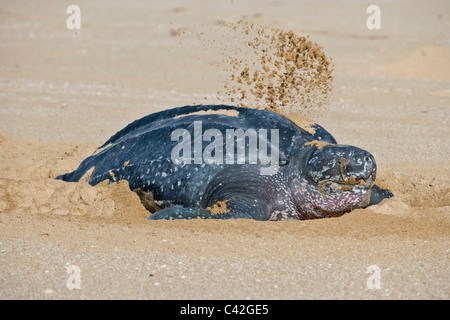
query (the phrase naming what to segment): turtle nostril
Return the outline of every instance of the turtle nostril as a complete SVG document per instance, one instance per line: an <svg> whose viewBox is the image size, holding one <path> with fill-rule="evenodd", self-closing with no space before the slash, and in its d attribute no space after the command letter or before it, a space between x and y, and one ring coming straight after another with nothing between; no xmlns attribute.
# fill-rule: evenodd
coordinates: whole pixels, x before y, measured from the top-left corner
<svg viewBox="0 0 450 320"><path fill-rule="evenodd" d="M366 163L367 162L371 162L370 158L367 156L365 158Z"/></svg>

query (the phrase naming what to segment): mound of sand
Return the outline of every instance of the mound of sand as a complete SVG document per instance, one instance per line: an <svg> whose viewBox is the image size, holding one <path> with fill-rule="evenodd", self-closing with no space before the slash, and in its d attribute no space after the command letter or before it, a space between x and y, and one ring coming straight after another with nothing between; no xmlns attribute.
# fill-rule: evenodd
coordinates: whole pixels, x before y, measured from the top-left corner
<svg viewBox="0 0 450 320"><path fill-rule="evenodd" d="M450 80L450 49L438 46L422 46L405 56L393 62L381 66L377 68L376 72L380 75L394 77L418 79L443 80Z"/></svg>
<svg viewBox="0 0 450 320"><path fill-rule="evenodd" d="M0 143L0 169L2 173L0 180L0 212L6 212L24 214L68 215L113 218L145 218L149 214L142 205L137 194L131 191L126 181L121 181L117 184L110 185L106 181L94 187L85 182L73 183L68 183L55 179L59 174L70 171L76 167L82 157L86 156L89 149L93 150L92 146L84 146L64 144L48 145L16 138L1 138Z"/></svg>

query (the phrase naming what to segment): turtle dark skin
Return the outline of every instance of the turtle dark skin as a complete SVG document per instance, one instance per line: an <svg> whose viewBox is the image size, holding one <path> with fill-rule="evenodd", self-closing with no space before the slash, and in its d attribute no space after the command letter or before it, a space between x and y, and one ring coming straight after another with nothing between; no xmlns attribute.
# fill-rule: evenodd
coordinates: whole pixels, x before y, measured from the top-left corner
<svg viewBox="0 0 450 320"><path fill-rule="evenodd" d="M307 128L301 128L285 117L275 112L222 105L214 105L180 107L152 114L133 122L107 140L93 155L85 159L75 171L56 178L71 182L79 181L90 170L87 180L93 186L107 179L112 183L124 179L128 181L131 190L137 190L142 194L150 192L161 209L150 215L149 219L242 218L261 220L307 219L339 216L354 209L367 207L393 196L391 192L374 185L376 174L375 158L368 152L356 147L338 144L331 134L316 123ZM266 135L259 136L258 155L262 153L262 146L267 143L267 154L278 154L277 162L268 162L261 157L251 160L248 156L238 161L237 153L238 141L228 149L224 146L223 159L234 151L230 161L221 160L220 149L211 150L212 141L221 136L195 138L200 122L202 133L212 132L226 136L228 130L241 130L248 133L252 130ZM193 144L192 148L182 150L183 157L181 163L178 157L181 141ZM198 157L206 154L207 147L217 161L208 161ZM250 150L250 138L244 138L246 150ZM184 136L173 136L174 132L184 132ZM273 129L277 129L278 139L275 135Z"/></svg>

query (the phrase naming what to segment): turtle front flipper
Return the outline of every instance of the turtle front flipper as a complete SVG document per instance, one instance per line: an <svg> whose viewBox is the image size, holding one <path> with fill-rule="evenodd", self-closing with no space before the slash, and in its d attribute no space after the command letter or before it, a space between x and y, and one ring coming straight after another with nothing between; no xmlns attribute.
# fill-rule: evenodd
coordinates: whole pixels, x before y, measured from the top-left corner
<svg viewBox="0 0 450 320"><path fill-rule="evenodd" d="M369 202L367 206L375 205L379 203L383 200L386 199L391 198L394 196L391 191L390 191L387 189L383 189L375 185L374 185L371 190Z"/></svg>
<svg viewBox="0 0 450 320"><path fill-rule="evenodd" d="M229 165L227 169L220 172L214 177L208 185L205 191L201 206L210 210L213 215L219 214L217 218L226 219L222 216L230 215L231 218L238 219L252 219L262 221L268 220L273 206L277 203L277 199L288 195L283 190L279 189L278 175L265 175L261 174L262 167L258 165Z"/></svg>
<svg viewBox="0 0 450 320"><path fill-rule="evenodd" d="M175 206L168 207L160 210L154 213L147 218L150 220L161 220L190 219L194 219L198 218L205 219L224 219L231 218L231 214L212 214L209 210L201 208L195 207L185 207L178 205L173 205Z"/></svg>

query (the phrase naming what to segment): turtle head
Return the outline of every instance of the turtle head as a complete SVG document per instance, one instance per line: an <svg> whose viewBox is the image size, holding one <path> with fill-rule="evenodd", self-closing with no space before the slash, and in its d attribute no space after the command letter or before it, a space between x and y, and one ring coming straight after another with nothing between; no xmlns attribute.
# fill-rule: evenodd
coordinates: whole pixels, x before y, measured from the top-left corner
<svg viewBox="0 0 450 320"><path fill-rule="evenodd" d="M290 185L294 195L294 200L302 218L310 218L332 216L338 216L357 208L366 207L370 201L370 195L376 176L376 165L374 157L368 152L357 147L342 145L327 144L323 146L311 145L305 146L297 158L299 162L294 170L297 173L291 174L292 179Z"/></svg>
<svg viewBox="0 0 450 320"><path fill-rule="evenodd" d="M316 186L321 193L325 195L334 195L352 192L360 193L369 191L374 183L376 176L376 165L374 157L367 151L352 146L342 145L329 145L312 152L306 162L305 171L305 178L311 183Z"/></svg>

